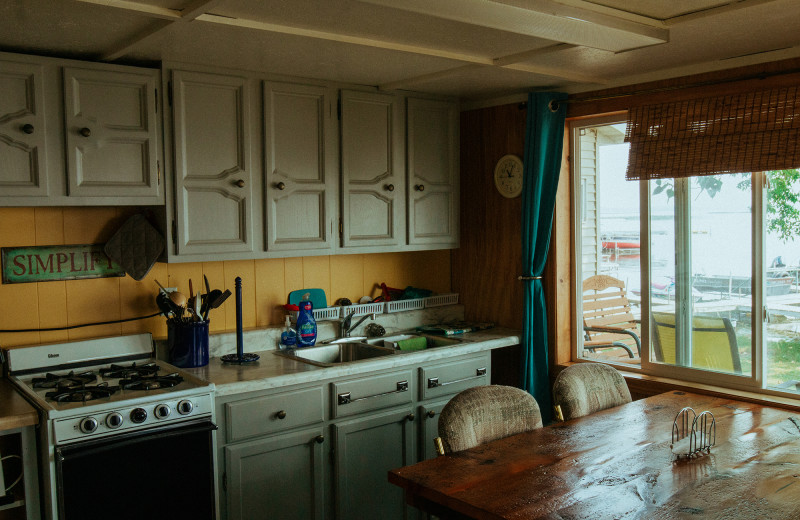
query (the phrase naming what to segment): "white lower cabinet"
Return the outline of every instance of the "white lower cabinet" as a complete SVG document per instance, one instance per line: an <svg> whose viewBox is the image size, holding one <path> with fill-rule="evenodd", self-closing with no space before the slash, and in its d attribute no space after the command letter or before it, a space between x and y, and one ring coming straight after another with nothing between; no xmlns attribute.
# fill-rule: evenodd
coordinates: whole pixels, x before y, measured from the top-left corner
<svg viewBox="0 0 800 520"><path fill-rule="evenodd" d="M237 520L279 518L302 520L321 520L324 516L324 463L326 444L322 426L269 437L262 439L224 447L228 518Z"/></svg>
<svg viewBox="0 0 800 520"><path fill-rule="evenodd" d="M438 434L438 418L441 410L453 395L463 389L489 383L490 352L483 352L379 371L362 370L343 379L329 379L307 384L217 398L217 416L223 441L219 448L222 518L232 520L288 519L385 520L416 520L425 516L406 503L401 489L388 482L388 471L436 456L432 441Z"/></svg>

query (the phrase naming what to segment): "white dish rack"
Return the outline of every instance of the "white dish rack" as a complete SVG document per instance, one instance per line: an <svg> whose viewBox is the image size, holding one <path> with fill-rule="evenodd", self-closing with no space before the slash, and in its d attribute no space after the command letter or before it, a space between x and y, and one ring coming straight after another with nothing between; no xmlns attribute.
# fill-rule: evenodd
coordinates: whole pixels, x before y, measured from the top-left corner
<svg viewBox="0 0 800 520"><path fill-rule="evenodd" d="M393 313L449 305L458 303L459 293L450 293L420 298L382 302L320 308L312 310L315 321L327 321L342 318L354 312L354 317L370 314ZM292 322L296 322L299 311L289 311Z"/></svg>

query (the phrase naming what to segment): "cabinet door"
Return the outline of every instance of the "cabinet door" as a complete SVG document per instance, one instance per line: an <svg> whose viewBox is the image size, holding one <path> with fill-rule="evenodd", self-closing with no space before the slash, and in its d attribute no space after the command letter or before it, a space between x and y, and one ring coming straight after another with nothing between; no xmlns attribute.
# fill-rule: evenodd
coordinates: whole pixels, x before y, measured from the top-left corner
<svg viewBox="0 0 800 520"><path fill-rule="evenodd" d="M391 95L366 92L341 91L341 152L343 196L343 247L388 246L402 245L405 241L404 125L401 98Z"/></svg>
<svg viewBox="0 0 800 520"><path fill-rule="evenodd" d="M459 193L457 108L456 103L408 98L407 111L408 231L408 242L413 245L435 244L457 247L459 239Z"/></svg>
<svg viewBox="0 0 800 520"><path fill-rule="evenodd" d="M413 435L415 422L410 408L372 415L334 425L335 438L336 518L343 520L351 520L371 518L385 520L416 518L416 510L407 510L402 490L388 482L387 475L389 470L415 463Z"/></svg>
<svg viewBox="0 0 800 520"><path fill-rule="evenodd" d="M250 101L247 78L183 71L172 71L175 180L175 208L177 253L181 255L192 254L253 251L253 221L252 172L250 150Z"/></svg>
<svg viewBox="0 0 800 520"><path fill-rule="evenodd" d="M322 520L324 507L324 486L323 457L325 446L322 427L275 436L251 442L224 447L226 469L227 511L229 520L245 520L289 518L300 520Z"/></svg>
<svg viewBox="0 0 800 520"><path fill-rule="evenodd" d="M332 252L335 242L335 214L338 172L336 160L336 127L332 120L330 91L324 87L264 82L265 158L265 190L268 209L266 213L267 251L289 251L326 250Z"/></svg>
<svg viewBox="0 0 800 520"><path fill-rule="evenodd" d="M48 196L47 164L45 152L46 138L44 97L43 92L43 71L40 65L0 61L0 142L0 191L3 196Z"/></svg>
<svg viewBox="0 0 800 520"><path fill-rule="evenodd" d="M157 70L145 70L126 72L71 68L64 68L65 117L68 183L68 195L73 196L108 196L149 198L157 202L159 193L158 134L156 107Z"/></svg>
<svg viewBox="0 0 800 520"><path fill-rule="evenodd" d="M450 398L420 405L418 410L420 419L420 437L421 447L419 450L419 460L427 460L438 456L434 443L434 439L438 436L438 420L442 410Z"/></svg>

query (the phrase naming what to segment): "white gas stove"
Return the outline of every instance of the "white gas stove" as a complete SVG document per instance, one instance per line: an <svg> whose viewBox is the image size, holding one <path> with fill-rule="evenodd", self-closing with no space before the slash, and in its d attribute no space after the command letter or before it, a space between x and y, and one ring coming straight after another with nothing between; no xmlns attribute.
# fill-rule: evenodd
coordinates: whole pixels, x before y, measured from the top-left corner
<svg viewBox="0 0 800 520"><path fill-rule="evenodd" d="M120 464L129 465L137 460L160 458L171 461L177 455L186 457L186 467L202 475L187 475L187 481L208 489L209 501L200 507L195 503L188 503L175 511L190 512L197 518L216 518L216 487L213 475L215 434L214 417L214 385L155 358L151 334L134 335L4 350L7 376L40 412L41 471L43 487L43 510L51 519L94 518L86 513L83 502L102 496L102 486L107 485L117 501L122 488L119 481L105 484L103 477L92 476L88 468L98 461L93 454L102 451L106 460L116 459ZM174 475L161 482L152 476L153 468L143 468L142 472L153 494L161 493L175 505ZM130 518L145 518L164 511L132 510ZM181 446L194 446L202 453L182 453ZM142 485L131 475L131 488L140 493ZM90 496L81 496L89 480L93 489ZM79 485L73 484L79 479L87 481Z"/></svg>

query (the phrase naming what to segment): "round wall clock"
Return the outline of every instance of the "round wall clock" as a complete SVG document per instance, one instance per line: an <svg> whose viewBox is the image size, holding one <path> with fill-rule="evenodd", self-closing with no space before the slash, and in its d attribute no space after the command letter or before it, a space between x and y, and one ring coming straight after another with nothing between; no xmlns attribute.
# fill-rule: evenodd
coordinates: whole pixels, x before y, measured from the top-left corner
<svg viewBox="0 0 800 520"><path fill-rule="evenodd" d="M523 164L521 159L515 155L509 154L500 158L496 165L494 172L494 179L496 187L500 194L507 198L514 198L521 194L523 186Z"/></svg>

